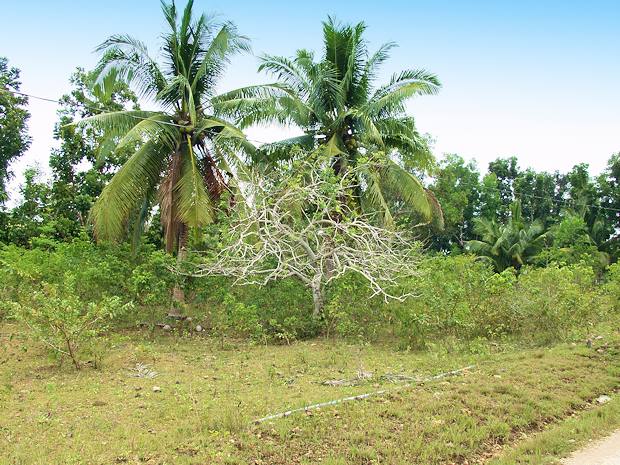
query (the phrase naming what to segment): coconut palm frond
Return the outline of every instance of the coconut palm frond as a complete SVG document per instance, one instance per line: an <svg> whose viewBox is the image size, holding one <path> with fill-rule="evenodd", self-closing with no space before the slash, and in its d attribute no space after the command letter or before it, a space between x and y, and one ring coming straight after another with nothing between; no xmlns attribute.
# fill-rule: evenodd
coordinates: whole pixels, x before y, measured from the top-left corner
<svg viewBox="0 0 620 465"><path fill-rule="evenodd" d="M169 116L163 113L159 113L142 120L126 132L124 136L119 140L116 146L116 151L133 144L143 143L148 140L159 140L172 151L177 143L178 137L178 132L176 128L171 125L172 122Z"/></svg>
<svg viewBox="0 0 620 465"><path fill-rule="evenodd" d="M384 226L390 228L394 227L394 221L388 205L381 189L382 184L379 173L369 167L364 167L360 170L364 180L365 188L362 193L361 197L363 202L366 207L367 212L372 212L380 218L380 223Z"/></svg>
<svg viewBox="0 0 620 465"><path fill-rule="evenodd" d="M95 234L98 238L108 240L118 240L122 238L126 230L126 222L131 213L141 202L152 188L158 184L163 170L166 165L169 150L165 145L151 141L147 141L135 152L114 176L104 189L94 205L91 214L95 229Z"/></svg>
<svg viewBox="0 0 620 465"><path fill-rule="evenodd" d="M97 128L101 130L109 137L115 137L124 135L140 122L147 119L161 115L159 112L136 110L120 110L122 111L109 112L91 116L70 124L81 126L89 125Z"/></svg>
<svg viewBox="0 0 620 465"><path fill-rule="evenodd" d="M204 183L203 175L199 169L199 165L191 145L187 147L189 152L184 158L184 162L182 165L180 178L174 188L178 203L177 210L178 218L190 227L197 227L212 222L213 218L213 205Z"/></svg>
<svg viewBox="0 0 620 465"><path fill-rule="evenodd" d="M468 241L466 245L468 249L475 254L492 258L496 271L500 272L511 266L517 269L528 263L541 251L544 246L547 233L542 222L536 221L530 224L525 223L522 216L521 206L519 202L514 202L511 206L511 216L505 224L499 224L493 220L481 218L476 219L474 225L474 232L479 236L481 240Z"/></svg>
<svg viewBox="0 0 620 465"><path fill-rule="evenodd" d="M405 205L423 217L427 221L431 221L433 217L433 211L427 191L418 179L393 161L388 159L384 163L379 169L381 174L381 178L386 187L396 192L403 201Z"/></svg>
<svg viewBox="0 0 620 465"><path fill-rule="evenodd" d="M102 130L109 139L117 142L116 149L135 150L129 159L108 184L93 208L92 217L98 237L119 239L122 235L126 224L133 218L134 212L157 192L167 251L172 252L186 234L187 228L200 226L213 221L213 203L226 185L225 180L241 170L242 156L236 158L237 168L231 169L228 162L233 160L232 151L253 155L255 149L245 138L240 130L225 119L206 114L216 106L212 100L215 88L233 54L249 51L249 39L239 34L232 22L217 23L211 16L193 14L194 0L190 0L181 12L173 3L162 2L162 10L167 26L161 51L164 59L161 64L152 59L143 43L127 35L112 36L97 49L103 54L97 67L97 80L104 80L112 76L125 81L142 95L153 99L164 111L156 112L124 111L102 114L84 120L78 124L87 124ZM217 160L200 151L208 146L212 154L226 154L227 160Z"/></svg>
<svg viewBox="0 0 620 465"><path fill-rule="evenodd" d="M139 95L143 97L153 97L166 85L166 79L155 60L150 57L146 45L140 41L128 35L113 35L97 47L96 51L104 53L95 70L96 83L101 83L108 76L114 73L121 79L130 84L135 85Z"/></svg>

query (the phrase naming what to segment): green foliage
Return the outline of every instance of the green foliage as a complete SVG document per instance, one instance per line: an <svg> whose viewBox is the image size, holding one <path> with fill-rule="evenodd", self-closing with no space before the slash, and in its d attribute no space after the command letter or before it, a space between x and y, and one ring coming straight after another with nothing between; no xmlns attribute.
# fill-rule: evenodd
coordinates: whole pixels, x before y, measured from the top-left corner
<svg viewBox="0 0 620 465"><path fill-rule="evenodd" d="M483 177L480 186L480 212L478 217L483 219L492 220L500 216L507 206L503 205L498 184L498 179L495 173L490 172Z"/></svg>
<svg viewBox="0 0 620 465"><path fill-rule="evenodd" d="M222 76L232 55L249 49L249 42L231 22L219 23L204 14L197 17L193 16L193 1L189 0L183 12L178 11L174 3L162 3L162 10L168 26L163 45L164 67L152 59L143 43L127 35L113 35L97 48L103 54L96 71L98 82L118 79L132 86L140 96L153 98L163 110L153 112L126 110L107 112L85 118L84 123L103 132L117 151L129 150L131 155L106 186L92 209L92 218L97 239L122 240L130 228L139 237L149 213L157 202L160 208L160 220L165 232L165 243L168 252L184 249L188 227L204 226L213 220L212 213L222 192L230 186L226 175L234 171L229 167L240 164L235 151L241 147L252 148L238 129L208 112L213 108L210 102L216 83Z"/></svg>
<svg viewBox="0 0 620 465"><path fill-rule="evenodd" d="M132 269L129 284L130 291L136 301L142 305L147 306L166 305L169 297L171 287L176 283L176 277L169 271L174 264L171 257L162 251L154 251L150 253L143 253L142 262Z"/></svg>
<svg viewBox="0 0 620 465"><path fill-rule="evenodd" d="M331 157L334 170L339 176L351 168L357 168L360 181L355 193L356 200L365 212L374 214L384 224L393 225L391 202L415 211L428 221L433 217L441 222L440 208L435 208L434 197L425 191L419 180L412 174L414 170L427 171L433 164L434 158L429 148L427 139L418 133L413 118L406 114L406 102L415 96L434 94L440 90L439 80L434 74L422 69L407 70L394 74L388 83L380 86L374 85L380 68L388 59L394 43L383 44L376 52L370 54L364 34L367 26L363 23L352 25L340 24L331 17L323 23L323 53L317 60L314 53L306 49L298 50L293 58L263 55L259 71L266 71L275 77L276 83L247 87L229 92L215 99L216 107L221 114L234 118L242 128L264 123L293 124L303 129L305 135L263 146L257 153L259 165L276 160L289 159L296 153L290 147L302 147L308 153L318 146L324 147Z"/></svg>
<svg viewBox="0 0 620 465"><path fill-rule="evenodd" d="M28 148L30 144L30 138L27 133L27 124L30 114L24 107L29 103L27 97L16 94L20 89L20 83L19 79L20 71L16 68L10 67L6 58L0 56L0 206L7 200L6 182L13 175L9 170L9 164L14 160L20 157Z"/></svg>
<svg viewBox="0 0 620 465"><path fill-rule="evenodd" d="M615 264L604 287L597 286L592 268L584 264L564 266L551 265L546 268L523 267L519 275L511 268L496 274L491 267L472 256L459 255L451 257L441 256L430 257L422 262L420 276L401 285L414 295L403 302L386 302L373 296L360 278L352 274L343 277L330 285L324 317L320 322L309 317L308 298L301 284L291 279L274 282L264 288L253 286L236 287L223 279L203 281L199 285L209 293L195 302L195 312L207 311L212 334L251 338L256 341L278 341L287 342L323 334L328 337L362 340L380 340L386 337L395 338L405 347L420 348L435 344L442 344L447 340L469 342L515 338L527 343L542 344L587 334L592 325L604 320L617 305L620 294L619 268Z"/></svg>
<svg viewBox="0 0 620 465"><path fill-rule="evenodd" d="M561 266L553 263L543 269L524 265L518 275L512 267L498 274L487 264L470 255L430 256L421 261L420 275L399 284L413 296L402 302L385 302L371 292L359 276L348 273L327 287L324 317L319 320L312 318L312 299L302 282L292 278L275 281L261 287L253 285L237 286L228 279L216 277L183 279L170 272L176 261L168 254L146 246L132 254L129 246L94 245L86 239L78 238L69 243L51 243L45 248L26 249L11 245L0 250L0 318L9 310L34 328L37 335L58 344L58 334L75 335L77 352L91 356L101 333L146 324L154 332L171 300L170 290L175 283L182 285L187 296L186 311L193 319L190 327L200 324L209 336L221 338L246 338L259 343L290 343L320 335L357 340L381 340L387 337L404 347L419 348L451 341L469 343L474 351L481 341L514 338L537 345L587 334L589 328L620 309L620 267L615 263L604 276L603 284L598 284L592 267L582 261ZM66 340L60 349L68 352Z"/></svg>
<svg viewBox="0 0 620 465"><path fill-rule="evenodd" d="M25 171L25 180L20 189L20 198L17 204L6 216L7 226L0 238L7 242L27 246L35 246L39 243L51 240L70 240L80 234L87 226L87 220L92 204L112 175L127 157L126 151L109 152L105 146L105 137L100 131L84 127L68 126L78 118L89 116L101 112L121 109L128 104L136 105L136 96L121 82L110 83L109 95L104 95L94 87L94 75L79 69L69 79L74 90L61 98L61 107L58 112L59 120L56 125L54 136L60 143L60 148L52 150L49 161L52 176L51 180L40 181L39 167L30 168Z"/></svg>
<svg viewBox="0 0 620 465"><path fill-rule="evenodd" d="M160 250L152 250L152 248L142 248L140 255L136 257L140 261L130 271L128 279L128 297L136 303L138 312L134 315L134 322L138 325L147 325L153 333L161 317L170 306L171 296L171 290L179 279L171 270L174 265L174 259L168 254Z"/></svg>
<svg viewBox="0 0 620 465"><path fill-rule="evenodd" d="M96 246L86 238L80 237L69 243L50 243L48 249L39 248L25 249L12 245L0 249L0 271L4 276L6 289L9 289L9 296L14 296L45 283L58 287L62 287L70 275L76 277L72 290L83 301L97 301L107 296L128 296L128 285L132 264L129 247Z"/></svg>
<svg viewBox="0 0 620 465"><path fill-rule="evenodd" d="M510 212L508 206L515 200L514 196L514 187L516 179L520 176L520 171L516 157L511 157L505 159L499 158L489 163L489 174L495 175L496 184L501 204L501 208L496 211L500 221L505 221L508 217Z"/></svg>
<svg viewBox="0 0 620 465"><path fill-rule="evenodd" d="M535 262L542 265L547 265L551 263L557 264L561 266L581 263L590 266L600 277L609 263L609 258L608 254L599 251L594 241L590 236L590 232L584 218L574 214L569 214L559 223L555 225L550 229L549 234L552 241L552 245L543 250L536 258Z"/></svg>
<svg viewBox="0 0 620 465"><path fill-rule="evenodd" d="M36 337L58 358L69 357L77 370L81 368L84 362L84 357L89 356L95 367L99 366L103 354L102 335L114 324L114 320L131 310L132 305L128 303L123 304L119 297L106 297L97 302L85 302L73 290L76 276L66 272L64 278L66 283L61 287L42 282L39 290L20 295L18 302L13 302L11 315L28 326Z"/></svg>
<svg viewBox="0 0 620 465"><path fill-rule="evenodd" d="M486 283L493 275L492 271L486 264L479 262L468 256L434 257L424 262L421 271L421 277L410 284L416 297L392 306L398 332L412 348L423 346L429 341L430 336L442 334L456 338L470 338L474 323L473 314L477 311Z"/></svg>
<svg viewBox="0 0 620 465"><path fill-rule="evenodd" d="M50 231L55 229L55 220L49 213L49 207L50 190L47 184L39 180L40 174L38 168L28 168L24 174L25 180L20 188L21 200L6 217L6 228L2 233L2 239L8 243L23 246L30 246L35 238L45 241L50 238Z"/></svg>
<svg viewBox="0 0 620 465"><path fill-rule="evenodd" d="M585 265L575 265L563 267L551 266L544 268L524 267L518 276L511 268L497 274L487 265L468 256L451 257L434 257L425 263L422 277L413 284L417 297L400 304L388 306L387 311L393 314L398 327L398 332L411 347L422 347L434 340L450 337L459 340L474 340L479 337L494 339L508 337L517 337L521 340L540 344L569 338L574 334L585 335L592 325L603 320L614 309L607 296L616 292L615 279L611 280L607 292L596 287L592 268Z"/></svg>
<svg viewBox="0 0 620 465"><path fill-rule="evenodd" d="M111 151L110 144L103 132L92 127L76 126L71 124L80 119L104 112L123 110L127 105L138 110L137 97L126 84L116 79L106 81L104 88L96 83L96 74L79 68L72 75L70 79L72 91L61 98L62 105L58 113L59 119L55 128L55 139L60 142L60 147L52 151L49 162L52 173L48 206L50 213L58 224L56 237L62 240L76 236L82 228L86 227L89 213L95 200L112 176L126 160L130 150Z"/></svg>
<svg viewBox="0 0 620 465"><path fill-rule="evenodd" d="M325 332L327 336L332 335L347 338L353 338L365 340L377 339L385 329L385 309L383 300L377 297L372 298L372 293L367 283L357 274L347 274L332 284L328 291L328 303L325 309Z"/></svg>
<svg viewBox="0 0 620 465"><path fill-rule="evenodd" d="M511 307L509 327L521 336L531 338L545 343L565 339L574 331L584 335L595 322L599 322L608 310L599 305L599 297L594 287L594 275L591 267L576 265L571 267L550 266L546 268L527 268L520 276L513 290L510 303Z"/></svg>
<svg viewBox="0 0 620 465"><path fill-rule="evenodd" d="M231 293L225 296L223 303L224 311L224 323L227 327L218 329L225 331L229 328L235 334L241 336L250 338L254 340L259 340L263 338L265 334L263 326L261 323L256 305L239 302Z"/></svg>
<svg viewBox="0 0 620 465"><path fill-rule="evenodd" d="M604 172L596 178L591 178L587 164L579 164L566 174L542 172L537 172L531 169L521 170L515 157L505 159L499 158L489 164L489 172L480 179L474 166L466 166L461 158L455 155L449 155L440 163L430 187L436 196L444 212L446 227L444 231L433 229L427 232L431 247L436 250L460 253L466 242L477 238L472 223L482 220L506 224L511 217L510 205L517 201L521 203L521 216L526 223L541 223L545 229L553 229L567 217L574 216L581 218L585 223L590 240L597 250L604 253L613 261L618 258L618 212L620 208L620 156L612 155ZM606 260L602 253L590 263L599 270ZM564 261L562 257L558 258L555 250L552 254L554 261ZM578 251L569 255L582 255L582 251ZM584 248L582 242L576 248ZM598 255L592 250L591 256ZM544 260L552 260L551 256Z"/></svg>
<svg viewBox="0 0 620 465"><path fill-rule="evenodd" d="M464 247L464 242L473 236L473 221L477 212L481 188L479 179L480 175L474 162L465 163L463 158L454 154L448 154L440 163L434 180L430 188L437 198L443 212L444 222L443 230L435 228L428 232L433 248L446 251L457 250Z"/></svg>
<svg viewBox="0 0 620 465"><path fill-rule="evenodd" d="M616 313L620 312L620 263L615 263L609 267L605 282L602 287L604 295L608 300L608 304Z"/></svg>
<svg viewBox="0 0 620 465"><path fill-rule="evenodd" d="M617 259L620 255L620 167L620 153L615 153L608 161L607 167L597 180L600 192L601 215L604 219L601 223L603 227L598 228L601 234L596 240L598 244L601 244L601 248ZM608 238L605 233L609 234Z"/></svg>
<svg viewBox="0 0 620 465"><path fill-rule="evenodd" d="M496 221L479 218L475 220L474 230L481 240L471 240L466 243L468 250L478 255L493 265L497 272L501 272L507 268L512 267L518 270L526 264L532 263L535 256L543 249L546 233L543 223L538 221L529 224L524 221L522 215L521 205L519 201L512 203L510 216L505 224L500 224Z"/></svg>
<svg viewBox="0 0 620 465"><path fill-rule="evenodd" d="M12 245L0 248L0 276L2 283L0 290L0 300L6 308L11 308L10 315L28 326L38 338L59 357L69 356L77 369L81 366L84 357L88 355L96 366L100 362L106 339L100 337L109 329L119 323L119 318L133 308L125 285L128 277L128 249L115 250L104 247L96 247L87 239L79 238L69 243L48 243L48 248L25 249Z"/></svg>
<svg viewBox="0 0 620 465"><path fill-rule="evenodd" d="M247 337L260 342L268 341L289 343L297 339L304 339L318 335L320 330L320 323L311 317L312 311L311 298L307 289L296 279L285 279L271 282L262 287L252 285L234 286L229 279L211 277L196 280L191 285L198 290L194 302L196 316L206 318L206 323L213 335L220 336L227 334L238 337Z"/></svg>
<svg viewBox="0 0 620 465"><path fill-rule="evenodd" d="M557 173L552 174L545 172L536 172L531 169L527 169L519 174L514 181L513 189L515 198L520 200L522 205L523 217L530 222L538 220L543 222L547 226L556 222L563 208L563 185L565 181L562 175Z"/></svg>

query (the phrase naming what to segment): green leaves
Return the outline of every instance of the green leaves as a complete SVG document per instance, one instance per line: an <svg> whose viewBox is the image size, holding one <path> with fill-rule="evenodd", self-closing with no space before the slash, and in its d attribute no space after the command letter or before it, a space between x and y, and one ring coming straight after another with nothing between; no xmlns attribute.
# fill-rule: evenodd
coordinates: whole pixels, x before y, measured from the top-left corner
<svg viewBox="0 0 620 465"><path fill-rule="evenodd" d="M0 126L1 130L0 143L0 206L8 199L6 183L12 174L9 168L11 162L19 157L26 151L30 144L27 128L27 122L30 115L26 108L29 99L25 96L16 94L20 89L19 75L20 71L16 68L9 67L7 58L0 57Z"/></svg>
<svg viewBox="0 0 620 465"><path fill-rule="evenodd" d="M70 358L76 369L80 369L83 363L81 359L84 352L89 349L88 345L101 335L108 329L111 322L131 310L133 306L129 303L123 304L119 297L107 297L98 302L82 302L68 284L60 288L43 282L40 290L36 290L27 296L20 296L21 303L15 302L12 311L14 317L28 326L35 336L57 357L66 357ZM102 353L91 353L96 360L101 358ZM71 281L70 275L67 281Z"/></svg>
<svg viewBox="0 0 620 465"><path fill-rule="evenodd" d="M187 154L183 157L181 176L178 182L174 188L177 198L177 204L178 216L181 221L191 227L198 227L210 223L213 219L213 207L208 193L205 188L203 177L199 169L195 155L188 138Z"/></svg>
<svg viewBox="0 0 620 465"><path fill-rule="evenodd" d="M429 222L435 217L440 218L440 208L437 212L437 201L433 207L430 195L418 179L384 154L378 153L371 158L366 167L361 165L361 173L366 187L362 192L363 204L366 210L376 212L385 226L393 227L394 224L388 201L390 195L396 195L410 213L416 213L421 216L424 221Z"/></svg>
<svg viewBox="0 0 620 465"><path fill-rule="evenodd" d="M161 120L161 113L157 112L137 110L120 110L122 111L108 112L92 116L85 118L75 123L71 123L71 125L90 125L102 130L108 138L113 138L125 135L138 124L143 120L153 118L153 121Z"/></svg>
<svg viewBox="0 0 620 465"><path fill-rule="evenodd" d="M178 134L178 130L173 126L169 116L163 113L158 113L141 120L127 132L125 134L116 145L116 150L120 150L127 146L131 146L135 144L140 144L149 140L157 140L163 145L168 147L172 151L174 148Z"/></svg>
<svg viewBox="0 0 620 465"><path fill-rule="evenodd" d="M496 270L500 272L512 266L517 269L530 262L543 248L546 235L545 226L539 221L535 221L530 224L525 223L522 218L520 202L514 202L511 206L511 216L505 224L499 224L494 220L490 220L483 218L475 218L474 223L474 230L481 240L471 240L466 243L468 249L474 253L492 261Z"/></svg>
<svg viewBox="0 0 620 465"><path fill-rule="evenodd" d="M394 74L388 84L378 89L369 102L369 112L377 114L383 110L387 110L396 109L401 111L403 102L412 97L418 95L433 95L437 93L441 86L437 76L425 70L409 70Z"/></svg>
<svg viewBox="0 0 620 465"><path fill-rule="evenodd" d="M136 151L116 174L105 188L93 207L91 215L95 228L95 234L99 239L120 240L126 232L126 222L133 210L139 206L149 191L158 183L170 157L168 147L157 141L147 141Z"/></svg>
<svg viewBox="0 0 620 465"><path fill-rule="evenodd" d="M219 62L224 61L228 61L228 56L234 53L240 52L250 52L251 48L247 37L239 35L235 25L230 22L225 22L217 33L213 38L203 56L198 69L191 83L193 89L197 89L200 82L211 77L214 70L218 71L221 67Z"/></svg>
<svg viewBox="0 0 620 465"><path fill-rule="evenodd" d="M235 25L230 22L219 24L206 15L193 16L193 2L189 0L181 15L173 3L162 2L162 10L168 26L163 47L164 62L162 67L150 57L143 43L127 35L114 35L97 48L103 55L97 68L98 85L113 77L124 80L137 88L141 95L153 98L164 112L135 112L123 111L98 115L82 121L104 131L108 137L116 142L116 149L135 150L133 154L102 192L91 213L97 237L118 240L126 234L130 218L135 219L134 231L138 235L147 218L156 192L158 193L168 252L180 243L179 233L184 230L183 225L197 228L213 220L213 202L226 187L226 176L218 170L229 161L234 164L237 172L242 172L238 151L255 152L241 131L228 122L207 113L214 107L211 101L216 84L233 54L250 50L248 39L238 33ZM207 146L218 160L208 153Z"/></svg>
<svg viewBox="0 0 620 465"><path fill-rule="evenodd" d="M393 222L390 210L395 196L428 221L434 217L438 226L443 222L439 203L427 193L421 184L411 173L412 169L429 169L433 164L433 157L426 140L416 130L414 120L405 113L405 101L414 96L439 92L440 84L436 76L426 70L408 70L395 74L389 83L372 92L373 82L396 44L387 42L371 55L364 38L365 24L343 25L330 16L323 24L323 54L317 61L313 52L301 49L291 58L268 55L262 56L259 71L265 71L277 77L278 83L243 88L226 94L216 100L216 110L222 114L234 118L241 127L267 123L296 124L306 132L307 137L300 137L262 147L257 154L265 154L268 160L291 159L283 154L294 143L308 149L312 144L324 147L338 173L357 169L362 183L356 197L362 209L375 213L387 224ZM382 155L375 156L372 165L361 167L363 154L373 155L379 152L393 154L402 162L397 164Z"/></svg>
<svg viewBox="0 0 620 465"><path fill-rule="evenodd" d="M164 74L157 64L149 55L146 45L140 41L128 35L113 35L99 46L95 51L104 53L95 70L96 84L101 84L112 74L137 88L139 94L144 97L154 97L165 85L165 79Z"/></svg>

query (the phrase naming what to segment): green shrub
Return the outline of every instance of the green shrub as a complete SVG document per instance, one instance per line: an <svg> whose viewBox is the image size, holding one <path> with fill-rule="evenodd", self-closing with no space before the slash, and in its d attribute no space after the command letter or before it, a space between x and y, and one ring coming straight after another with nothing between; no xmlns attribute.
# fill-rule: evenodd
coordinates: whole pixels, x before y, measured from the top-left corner
<svg viewBox="0 0 620 465"><path fill-rule="evenodd" d="M611 265L602 284L598 285L592 267L581 263L563 266L551 265L544 268L523 267L518 275L511 268L498 275L487 265L468 255L426 257L421 264L419 276L402 282L403 290L414 295L404 302L392 301L388 303L373 295L362 278L353 274L342 277L328 286L324 319L312 319L312 298L304 285L292 277L261 286L234 286L231 280L219 277L187 278L172 273L176 259L147 245L133 254L128 246L96 245L84 238L78 238L70 243L48 243L45 248L25 249L11 245L0 248L0 319L7 316L7 309L20 305L21 319L34 314L35 298L43 302L49 293L56 294L53 298L67 301L74 313L87 320L90 307L110 308L111 302L135 302L135 311L114 312L114 318L104 322L110 329L131 323L147 323L153 331L169 307L172 286L180 282L186 290L186 312L195 319L187 328L200 324L213 336L249 338L255 341L287 343L320 335L367 340L389 337L405 347L422 347L446 340L470 342L514 338L535 343L545 343L569 338L588 331L591 326L620 310L620 265Z"/></svg>
<svg viewBox="0 0 620 465"><path fill-rule="evenodd" d="M171 298L171 290L175 283L175 277L171 270L175 260L172 256L162 251L156 251L149 253L144 253L140 263L132 269L128 282L129 294L141 311L133 315L134 322L148 325L152 332L161 317L165 314L170 306Z"/></svg>
<svg viewBox="0 0 620 465"><path fill-rule="evenodd" d="M230 279L218 277L210 277L192 281L191 285L196 290L193 305L193 314L206 320L206 324L216 336L222 331L238 336L249 336L256 340L282 342L289 343L294 340L315 337L319 332L321 325L311 318L312 308L312 300L305 287L294 279L286 279L270 283L264 286L247 285L243 286L235 286Z"/></svg>
<svg viewBox="0 0 620 465"><path fill-rule="evenodd" d="M3 276L3 298L8 299L15 298L19 293L40 282L57 285L62 285L65 279L65 273L69 271L75 275L76 279L74 291L80 299L94 301L110 295L124 296L128 295L128 284L133 262L129 248L103 245L97 246L93 244L86 238L78 238L69 243L59 243L48 249L26 249L12 245L0 249L0 272Z"/></svg>
<svg viewBox="0 0 620 465"><path fill-rule="evenodd" d="M131 255L127 247L96 246L86 238L78 238L69 243L48 243L45 248L24 249L13 245L0 248L0 275L2 282L0 289L0 301L4 302L1 307L10 309L10 315L30 328L34 334L58 358L69 357L77 369L81 366L84 357L89 356L95 365L100 362L105 340L101 336L132 308L128 285L132 266Z"/></svg>
<svg viewBox="0 0 620 465"><path fill-rule="evenodd" d="M471 336L476 337L498 339L514 333L517 329L518 323L514 318L513 308L510 301L513 292L517 281L517 276L514 268L509 268L500 273L492 274L485 277L478 293L478 304L473 308L472 315L473 320L472 325L473 330Z"/></svg>
<svg viewBox="0 0 620 465"><path fill-rule="evenodd" d="M348 338L353 338L370 340L375 339L385 330L386 322L386 309L385 304L381 298L372 296L372 292L363 277L355 274L347 274L334 282L328 289L328 302L325 307L325 331L327 336L331 335Z"/></svg>
<svg viewBox="0 0 620 465"><path fill-rule="evenodd" d="M392 311L397 327L397 332L412 347L424 346L431 335L436 336L460 338L468 338L475 329L472 314L481 311L477 308L483 303L485 285L487 280L491 279L493 272L489 266L469 256L462 255L453 257L438 256L427 259L422 264L419 276L408 283L414 296L401 303L397 302L389 304L388 308Z"/></svg>
<svg viewBox="0 0 620 465"><path fill-rule="evenodd" d="M615 263L609 267L609 269L605 281L602 286L601 292L607 306L616 314L620 312L620 263Z"/></svg>
<svg viewBox="0 0 620 465"><path fill-rule="evenodd" d="M421 276L409 284L417 296L402 303L390 303L386 309L397 325L397 334L411 347L423 347L432 339L444 339L473 340L477 338L496 339L507 337L517 337L521 340L543 343L567 339L574 334L586 332L594 324L604 319L612 305L601 301L601 294L595 285L595 276L592 267L582 264L561 267L554 265L545 268L523 267L518 277L512 268L497 274L481 262L467 256L433 257L423 263ZM612 271L605 291L609 301L614 293L618 296L619 287L614 289L614 283L619 282Z"/></svg>
<svg viewBox="0 0 620 465"><path fill-rule="evenodd" d="M541 342L548 342L565 339L573 332L583 332L602 318L604 311L597 303L598 295L594 287L594 272L591 267L583 265L575 265L566 267L551 266L544 268L526 268L520 275L507 302L507 315L512 318L511 329L521 337Z"/></svg>
<svg viewBox="0 0 620 465"><path fill-rule="evenodd" d="M85 356L90 355L96 367L101 359L102 353L101 336L108 330L115 320L131 308L131 304L123 304L119 297L107 297L98 302L83 302L73 290L74 280L72 276L66 274L67 284L61 288L51 284L42 284L41 289L21 298L19 302L12 302L12 314L17 320L26 324L37 338L58 358L69 357L77 370L81 368Z"/></svg>
<svg viewBox="0 0 620 465"><path fill-rule="evenodd" d="M231 294L227 294L224 299L223 303L225 314L223 321L225 326L219 330L227 330L239 336L248 337L254 340L259 340L264 338L265 332L261 323L256 305L248 304L239 301Z"/></svg>

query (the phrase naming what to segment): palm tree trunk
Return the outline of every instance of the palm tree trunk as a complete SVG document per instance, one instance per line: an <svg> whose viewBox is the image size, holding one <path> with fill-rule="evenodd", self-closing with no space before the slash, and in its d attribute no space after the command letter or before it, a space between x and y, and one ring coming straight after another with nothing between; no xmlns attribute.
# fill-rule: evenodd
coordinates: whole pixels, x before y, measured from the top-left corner
<svg viewBox="0 0 620 465"><path fill-rule="evenodd" d="M183 309L185 305L185 295L183 287L177 282L174 287L172 293L172 300L170 309L168 313L168 317L179 319L183 318ZM180 224L178 228L179 232L178 231L177 248L178 246L177 255L177 265L181 265L187 254L188 229L185 224Z"/></svg>

